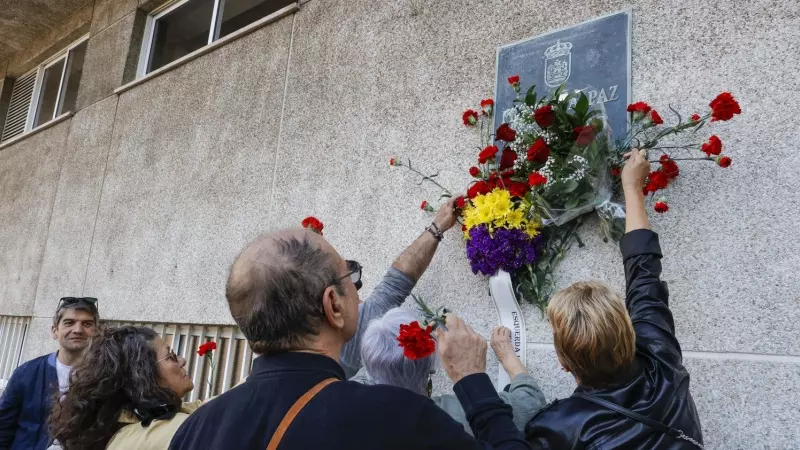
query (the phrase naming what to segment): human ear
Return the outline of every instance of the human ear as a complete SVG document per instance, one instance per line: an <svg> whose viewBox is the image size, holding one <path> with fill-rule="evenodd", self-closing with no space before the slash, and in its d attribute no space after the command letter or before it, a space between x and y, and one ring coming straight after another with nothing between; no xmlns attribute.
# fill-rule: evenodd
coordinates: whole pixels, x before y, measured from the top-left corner
<svg viewBox="0 0 800 450"><path fill-rule="evenodd" d="M336 291L335 286L328 286L323 294L323 307L327 321L331 327L338 330L344 328L345 322L343 298Z"/></svg>

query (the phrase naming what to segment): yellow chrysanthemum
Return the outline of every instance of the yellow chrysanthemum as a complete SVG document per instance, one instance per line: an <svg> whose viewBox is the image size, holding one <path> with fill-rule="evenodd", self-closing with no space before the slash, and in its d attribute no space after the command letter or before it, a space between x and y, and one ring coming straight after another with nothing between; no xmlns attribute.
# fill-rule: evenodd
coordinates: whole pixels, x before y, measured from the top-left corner
<svg viewBox="0 0 800 450"><path fill-rule="evenodd" d="M506 222L510 228L521 228L525 217L524 213L520 209L516 209L510 211L505 217Z"/></svg>
<svg viewBox="0 0 800 450"><path fill-rule="evenodd" d="M532 238L538 235L539 233L540 224L538 220L529 220L525 226L525 232Z"/></svg>

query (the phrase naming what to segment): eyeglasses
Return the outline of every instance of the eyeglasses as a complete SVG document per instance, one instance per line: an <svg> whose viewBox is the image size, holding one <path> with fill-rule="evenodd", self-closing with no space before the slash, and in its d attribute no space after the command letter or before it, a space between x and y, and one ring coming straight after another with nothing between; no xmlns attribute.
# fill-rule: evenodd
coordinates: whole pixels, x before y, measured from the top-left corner
<svg viewBox="0 0 800 450"><path fill-rule="evenodd" d="M177 363L178 361L178 357L174 350L170 349L169 352L167 356L156 361L158 363L167 359L169 359L174 362Z"/></svg>
<svg viewBox="0 0 800 450"><path fill-rule="evenodd" d="M93 297L62 297L59 302L57 309L60 309L64 307L80 303L84 303L89 305L97 309L97 305L98 299Z"/></svg>
<svg viewBox="0 0 800 450"><path fill-rule="evenodd" d="M363 267L357 262L351 260L347 260L346 262L348 273L345 275L337 279L337 282L345 278L349 277L354 284L358 291L362 286L361 280Z"/></svg>

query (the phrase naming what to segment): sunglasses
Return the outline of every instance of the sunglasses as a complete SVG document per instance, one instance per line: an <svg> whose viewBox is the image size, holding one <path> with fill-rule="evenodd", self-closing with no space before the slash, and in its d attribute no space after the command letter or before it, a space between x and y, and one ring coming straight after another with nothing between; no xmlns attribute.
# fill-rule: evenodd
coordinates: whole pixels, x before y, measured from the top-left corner
<svg viewBox="0 0 800 450"><path fill-rule="evenodd" d="M94 307L96 310L97 306L98 299L93 297L62 297L59 302L57 309L68 306L80 303L84 303Z"/></svg>
<svg viewBox="0 0 800 450"><path fill-rule="evenodd" d="M363 267L357 262L351 260L347 260L346 262L348 273L345 275L337 279L337 281L341 280L345 278L349 277L354 284L358 291L362 286L362 282L361 280Z"/></svg>
<svg viewBox="0 0 800 450"><path fill-rule="evenodd" d="M158 363L167 359L168 359L176 363L178 362L178 357L176 353L175 353L173 349L169 349L169 353L167 356L156 361Z"/></svg>

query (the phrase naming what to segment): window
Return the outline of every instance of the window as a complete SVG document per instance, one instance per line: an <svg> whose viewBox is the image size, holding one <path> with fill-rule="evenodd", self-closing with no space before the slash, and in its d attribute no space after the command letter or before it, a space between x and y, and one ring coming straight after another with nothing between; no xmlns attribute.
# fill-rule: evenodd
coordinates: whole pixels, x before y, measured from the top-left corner
<svg viewBox="0 0 800 450"><path fill-rule="evenodd" d="M76 105L77 93L82 73L84 57L86 52L87 40L83 37L32 71L14 81L5 123L0 141L5 141L46 123L66 112L74 111Z"/></svg>
<svg viewBox="0 0 800 450"><path fill-rule="evenodd" d="M28 317L6 316L0 316L0 391L4 390L8 381L20 362L20 358L26 335L31 319Z"/></svg>
<svg viewBox="0 0 800 450"><path fill-rule="evenodd" d="M217 40L251 24L297 1L295 0L180 0L168 4L157 10L148 17L139 68L139 77L160 68Z"/></svg>

